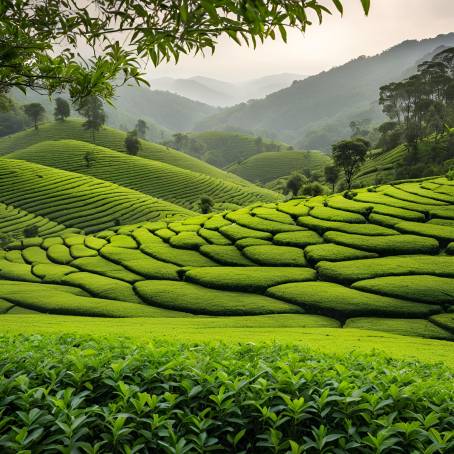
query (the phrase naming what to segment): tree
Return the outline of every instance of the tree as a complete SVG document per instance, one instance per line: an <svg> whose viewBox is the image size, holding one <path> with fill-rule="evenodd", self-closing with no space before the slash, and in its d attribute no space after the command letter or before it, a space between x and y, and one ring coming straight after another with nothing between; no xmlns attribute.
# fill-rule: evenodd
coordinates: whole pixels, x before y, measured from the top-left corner
<svg viewBox="0 0 454 454"><path fill-rule="evenodd" d="M136 124L135 129L137 132L138 137L144 139L149 128L147 124L143 119L139 119Z"/></svg>
<svg viewBox="0 0 454 454"><path fill-rule="evenodd" d="M54 111L54 117L56 121L63 121L70 116L70 107L69 102L64 99L59 97L55 99L55 103L56 105Z"/></svg>
<svg viewBox="0 0 454 454"><path fill-rule="evenodd" d="M199 202L200 210L203 214L206 214L211 212L213 208L214 203L212 199L208 196L205 195L201 197Z"/></svg>
<svg viewBox="0 0 454 454"><path fill-rule="evenodd" d="M336 166L344 171L345 180L347 185L347 189L350 190L352 185L353 175L366 160L367 153L370 148L370 143L365 139L359 137L348 140L343 140L332 145L332 157Z"/></svg>
<svg viewBox="0 0 454 454"><path fill-rule="evenodd" d="M42 120L43 119L45 114L45 110L43 106L39 103L29 103L31 104L24 105L23 108L24 112L30 119L33 122L35 130L39 129L38 128L38 122Z"/></svg>
<svg viewBox="0 0 454 454"><path fill-rule="evenodd" d="M96 161L96 156L93 150L88 150L84 155L84 160L87 168L90 168Z"/></svg>
<svg viewBox="0 0 454 454"><path fill-rule="evenodd" d="M91 131L93 144L95 142L95 133L100 130L104 123L105 123L106 117L101 99L96 96L87 96L79 101L78 105L77 110L86 120L82 125L85 130Z"/></svg>
<svg viewBox="0 0 454 454"><path fill-rule="evenodd" d="M307 196L314 197L323 194L324 190L323 186L320 183L316 182L312 182L310 183L302 186L301 191L302 194Z"/></svg>
<svg viewBox="0 0 454 454"><path fill-rule="evenodd" d="M314 21L314 17L322 21L325 16L331 13L326 1L316 0L305 2L290 0L219 0L205 1L121 0L98 0L81 4L80 0L9 0L0 3L0 49L7 49L0 53L0 94L15 88L25 91L29 89L46 91L51 94L65 88L75 102L89 95L112 99L115 86L131 81L147 83L143 76L143 62L149 60L156 66L163 61L177 60L183 54L199 54L207 50L214 51L221 38L225 36L240 44L255 45L267 39L275 39L279 35L286 41L288 28L294 28L304 32ZM343 12L342 0L330 0L331 8ZM92 57L83 56L78 52L80 48L93 50ZM360 0L367 15L371 0Z"/></svg>
<svg viewBox="0 0 454 454"><path fill-rule="evenodd" d="M326 182L332 186L332 192L334 193L335 189L335 185L339 176L339 171L337 167L333 165L329 166L326 166L324 169L325 178Z"/></svg>
<svg viewBox="0 0 454 454"><path fill-rule="evenodd" d="M128 132L126 136L124 141L125 147L127 154L134 156L138 156L137 155L140 149L140 142L138 136L137 130L133 130Z"/></svg>
<svg viewBox="0 0 454 454"><path fill-rule="evenodd" d="M286 184L286 189L288 192L292 192L293 196L293 197L297 196L302 185L306 180L306 178L302 175L299 173L295 172L291 174Z"/></svg>

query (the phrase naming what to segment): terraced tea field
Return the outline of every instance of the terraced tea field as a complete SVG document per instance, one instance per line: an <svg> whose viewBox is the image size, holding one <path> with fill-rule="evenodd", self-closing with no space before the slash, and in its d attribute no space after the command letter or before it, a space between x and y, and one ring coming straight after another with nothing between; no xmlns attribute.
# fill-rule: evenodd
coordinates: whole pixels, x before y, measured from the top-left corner
<svg viewBox="0 0 454 454"><path fill-rule="evenodd" d="M223 204L242 206L258 201L267 202L272 202L280 200L282 196L274 192L251 185L246 186L192 171L154 160L131 156L85 142L70 140L40 142L23 150L17 151L4 157L18 159L64 170L84 174L114 183L169 202L198 211L200 198L205 195L209 195L215 204L222 208ZM91 154L93 161L88 167L85 158L87 152Z"/></svg>
<svg viewBox="0 0 454 454"><path fill-rule="evenodd" d="M257 154L237 164L230 166L227 170L245 179L254 182L267 183L279 178L290 175L294 171L302 171L307 170L319 172L323 175L324 167L331 164L331 160L329 156L319 151L281 151L279 152L266 152Z"/></svg>
<svg viewBox="0 0 454 454"><path fill-rule="evenodd" d="M26 312L112 317L274 316L285 314L304 327L355 328L447 340L454 339L454 183L444 178L373 187L345 194L254 205L225 213L193 216L177 221L142 222L113 227L92 235L68 234L17 241L1 252L0 267L0 310L6 314ZM26 167L37 165L16 161L2 160ZM56 205L49 201L49 212ZM45 172L64 172L51 169Z"/></svg>
<svg viewBox="0 0 454 454"><path fill-rule="evenodd" d="M47 222L40 218L46 218L54 223L48 228L55 228L57 223L61 225L61 231L65 228L75 228L87 231L96 231L123 223L131 223L170 217L182 217L190 215L192 212L181 207L124 187L88 176L56 169L23 161L1 158L0 163L0 202L9 206L10 211L16 209L41 217L33 222L39 227ZM47 235L46 229L38 232ZM20 228L21 224L16 224L15 229ZM4 224L3 219L0 225Z"/></svg>
<svg viewBox="0 0 454 454"><path fill-rule="evenodd" d="M44 141L72 139L92 143L91 132L82 128L82 120L70 119L63 122L52 122L41 125L38 130L30 129L8 136L0 138L0 156L23 149ZM235 182L239 184L249 185L248 182L233 174L226 172L177 150L150 142L142 140L138 156L172 165L181 168L213 177ZM104 126L96 135L96 145L116 151L125 152L124 143L126 133Z"/></svg>

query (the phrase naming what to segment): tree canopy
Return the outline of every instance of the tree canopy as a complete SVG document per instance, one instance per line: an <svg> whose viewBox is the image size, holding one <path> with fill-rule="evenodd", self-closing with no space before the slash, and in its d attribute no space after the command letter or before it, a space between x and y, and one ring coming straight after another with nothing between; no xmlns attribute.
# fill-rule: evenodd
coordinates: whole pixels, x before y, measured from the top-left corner
<svg viewBox="0 0 454 454"><path fill-rule="evenodd" d="M131 81L146 83L143 74L144 64L150 61L155 66L164 61L177 61L182 54L195 54L207 51L214 52L220 36L226 35L239 44L256 46L258 42L279 36L285 41L288 27L304 31L315 19L320 21L334 10L343 13L343 0L308 0L304 2L292 0L94 0L5 0L0 3L0 95L8 92L11 88L41 90L52 93L62 89L68 90L71 98L77 100L90 95L100 96L109 100L113 95L115 86ZM371 0L359 0L367 15Z"/></svg>

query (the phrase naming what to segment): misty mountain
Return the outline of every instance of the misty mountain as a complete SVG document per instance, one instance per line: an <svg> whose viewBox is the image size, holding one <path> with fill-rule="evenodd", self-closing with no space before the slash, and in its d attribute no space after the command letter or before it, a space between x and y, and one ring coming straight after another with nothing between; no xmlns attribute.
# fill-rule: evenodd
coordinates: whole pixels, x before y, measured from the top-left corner
<svg viewBox="0 0 454 454"><path fill-rule="evenodd" d="M299 147L329 149L329 144L350 134L349 124L351 120L369 118L374 124L384 119L377 101L380 85L401 79L413 71L418 63L441 46L454 46L454 33L420 41L414 40L405 41L377 55L369 57L362 56L343 65L299 81L293 82L291 86L268 95L263 99L253 100L226 109L198 123L196 130L247 130L259 135L295 144Z"/></svg>
<svg viewBox="0 0 454 454"><path fill-rule="evenodd" d="M294 80L301 80L307 77L299 74L283 73L240 82L228 82L212 78L197 76L189 78L177 78L165 77L150 80L152 90L163 90L172 92L193 100L198 101L215 106L230 106L252 99L262 98L271 93L290 86Z"/></svg>

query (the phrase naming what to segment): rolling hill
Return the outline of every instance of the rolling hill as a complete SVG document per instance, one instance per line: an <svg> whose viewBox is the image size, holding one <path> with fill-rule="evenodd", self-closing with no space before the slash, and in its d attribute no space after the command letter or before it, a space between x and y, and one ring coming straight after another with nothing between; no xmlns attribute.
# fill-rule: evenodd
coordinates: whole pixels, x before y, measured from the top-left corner
<svg viewBox="0 0 454 454"><path fill-rule="evenodd" d="M287 150L290 146L280 142L276 142L258 137L234 132L218 131L207 131L196 133L190 133L189 136L194 139L205 147L207 151L203 154L202 159L207 162L218 167L223 168L229 165L246 159L258 153L266 151Z"/></svg>
<svg viewBox="0 0 454 454"><path fill-rule="evenodd" d="M56 169L41 165L17 160L0 158L0 202L26 211L36 216L44 217L66 227L81 229L87 231L96 231L124 223L132 223L144 221L152 221L167 217L189 216L192 212L181 207L124 187L92 177Z"/></svg>
<svg viewBox="0 0 454 454"><path fill-rule="evenodd" d="M0 138L0 156L23 149L43 141L52 140L72 139L91 143L91 134L82 128L82 120L71 119L63 122L53 122L42 124L38 130L30 129L8 136ZM146 141L141 141L141 150L137 156L158 161L195 172L237 183L248 185L246 181L234 175L221 170L211 165L186 154L173 149ZM124 152L124 141L126 133L104 126L96 135L96 144L112 150Z"/></svg>
<svg viewBox="0 0 454 454"><path fill-rule="evenodd" d="M324 167L330 164L331 160L329 156L319 151L282 151L278 152L267 152L256 154L245 160L228 168L229 172L233 172L239 176L253 182L268 183L278 178L288 176L294 171L302 171L306 170L315 171L323 173Z"/></svg>
<svg viewBox="0 0 454 454"><path fill-rule="evenodd" d="M4 301L3 312L30 310L42 313L113 317L162 317L267 315L277 317L287 316L302 326L365 329L438 339L454 340L454 183L443 177L430 180L367 188L350 193L250 206L222 214L190 216L180 221L143 222L110 228L94 235L69 235L15 242L0 252L0 300ZM1 159L2 175L8 177L0 191L21 203L29 209L54 214L59 210L55 196L48 198L50 184L52 195L60 185L69 189L75 178L96 188L99 180L24 162ZM27 201L22 187L29 187ZM101 183L113 191L113 184ZM78 211L78 220L83 219L83 212ZM71 213L61 216L69 220Z"/></svg>
<svg viewBox="0 0 454 454"><path fill-rule="evenodd" d="M6 158L19 159L68 171L80 173L114 183L192 210L198 211L200 198L205 195L209 196L217 206L222 208L222 204L242 206L259 201L266 202L276 202L282 197L274 192L251 185L247 186L234 183L187 170L157 161L131 156L87 143L73 140L61 140L59 141L44 141L27 148L5 156ZM88 167L85 159L86 152L90 152L94 162Z"/></svg>
<svg viewBox="0 0 454 454"><path fill-rule="evenodd" d="M240 104L223 110L200 122L195 129L200 131L209 130L221 130L226 128L248 130L258 135L274 134L277 139L290 143L302 148L306 147L304 137L314 129L319 130L328 124L332 130L338 129L323 143L333 143L339 139L350 135L349 124L351 120L369 118L374 121L383 118L377 103L379 88L383 84L402 79L422 58L441 46L454 46L454 33L429 39L406 41L379 54L371 57L362 56L341 66L294 83L289 87L273 93L262 99ZM319 144L313 141L310 146L319 148Z"/></svg>

